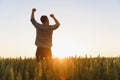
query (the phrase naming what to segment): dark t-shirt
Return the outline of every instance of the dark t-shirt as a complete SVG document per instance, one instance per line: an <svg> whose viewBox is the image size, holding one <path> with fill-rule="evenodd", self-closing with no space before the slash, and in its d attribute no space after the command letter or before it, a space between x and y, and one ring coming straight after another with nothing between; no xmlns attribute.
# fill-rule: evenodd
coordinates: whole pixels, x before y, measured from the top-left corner
<svg viewBox="0 0 120 80"><path fill-rule="evenodd" d="M50 48L52 45L52 38L53 30L57 29L59 26L55 25L51 25L47 26L43 24L37 23L37 22L34 18L33 16L31 19L31 21L32 23L36 29L36 39L35 43L37 47L39 47Z"/></svg>

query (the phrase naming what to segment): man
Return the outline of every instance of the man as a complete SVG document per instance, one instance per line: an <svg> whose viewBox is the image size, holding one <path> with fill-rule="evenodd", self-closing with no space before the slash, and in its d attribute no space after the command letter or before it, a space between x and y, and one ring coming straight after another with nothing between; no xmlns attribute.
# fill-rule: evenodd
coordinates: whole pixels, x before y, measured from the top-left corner
<svg viewBox="0 0 120 80"><path fill-rule="evenodd" d="M52 58L52 54L51 50L52 44L52 37L53 31L57 29L60 25L59 21L55 18L54 14L50 14L50 17L53 18L53 19L55 23L54 25L49 25L49 21L47 16L43 15L43 17L42 15L40 19L42 23L42 24L39 23L35 20L34 15L34 14L36 10L34 7L32 10L31 19L31 21L34 26L36 29L36 39L35 43L37 47L36 54L36 59L39 63L40 59L47 58L47 57Z"/></svg>

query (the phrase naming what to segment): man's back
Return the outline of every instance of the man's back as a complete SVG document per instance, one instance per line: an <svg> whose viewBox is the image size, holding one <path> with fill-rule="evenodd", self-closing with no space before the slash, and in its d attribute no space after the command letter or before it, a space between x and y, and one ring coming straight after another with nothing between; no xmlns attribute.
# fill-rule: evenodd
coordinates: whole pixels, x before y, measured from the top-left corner
<svg viewBox="0 0 120 80"><path fill-rule="evenodd" d="M32 23L36 29L36 39L35 43L37 47L41 47L50 48L52 45L52 36L53 30L57 29L59 27L55 25L48 25L37 23L35 19L33 18L31 18L31 21Z"/></svg>
<svg viewBox="0 0 120 80"><path fill-rule="evenodd" d="M48 48L52 46L52 36L53 30L46 30L39 28L40 29L36 29L36 40L35 44L39 47L47 47ZM48 27L50 26L40 25L44 27Z"/></svg>

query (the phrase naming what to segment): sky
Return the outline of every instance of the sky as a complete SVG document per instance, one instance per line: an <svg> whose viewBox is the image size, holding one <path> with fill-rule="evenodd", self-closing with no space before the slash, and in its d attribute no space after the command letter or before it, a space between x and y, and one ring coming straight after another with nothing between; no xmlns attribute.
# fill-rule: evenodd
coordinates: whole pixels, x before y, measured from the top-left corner
<svg viewBox="0 0 120 80"><path fill-rule="evenodd" d="M99 55L102 56L109 57L113 57L120 56L120 1L118 0L0 0L0 30L0 57L35 57L36 47L34 43L35 43L36 31L30 21L31 12L32 8L36 8L37 10L35 14L35 17L38 22L41 23L39 19L41 15L47 15L50 21L50 24L54 24L54 21L49 16L52 12L61 24L59 28L53 32L53 44L52 49L53 57L58 57L79 56L84 56L86 55L95 57Z"/></svg>

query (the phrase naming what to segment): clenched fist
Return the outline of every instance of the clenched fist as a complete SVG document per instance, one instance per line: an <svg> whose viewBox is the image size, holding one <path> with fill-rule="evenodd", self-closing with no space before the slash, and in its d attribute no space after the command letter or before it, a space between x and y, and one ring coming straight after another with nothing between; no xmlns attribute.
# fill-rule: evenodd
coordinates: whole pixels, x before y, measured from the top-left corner
<svg viewBox="0 0 120 80"><path fill-rule="evenodd" d="M35 12L37 10L34 8L33 7L32 12Z"/></svg>
<svg viewBox="0 0 120 80"><path fill-rule="evenodd" d="M54 14L50 14L50 17L54 18Z"/></svg>

